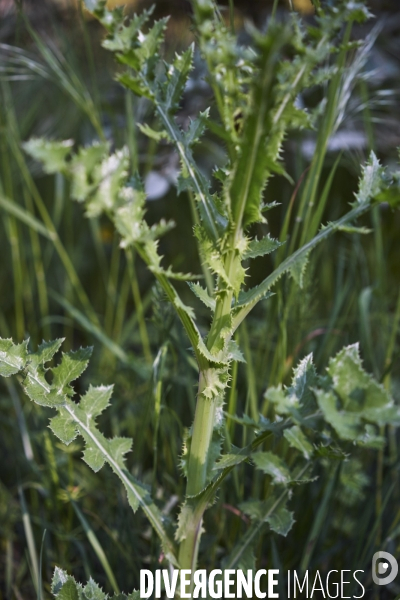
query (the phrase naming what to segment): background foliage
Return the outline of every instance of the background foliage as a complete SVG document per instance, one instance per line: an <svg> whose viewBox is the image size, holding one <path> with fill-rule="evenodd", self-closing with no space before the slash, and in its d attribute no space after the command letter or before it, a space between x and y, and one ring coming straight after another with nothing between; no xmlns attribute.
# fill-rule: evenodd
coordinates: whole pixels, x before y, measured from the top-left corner
<svg viewBox="0 0 400 600"><path fill-rule="evenodd" d="M45 338L65 337L67 350L94 344L95 349L86 380L94 384L116 383L111 408L98 420L106 436L126 435L134 439L134 454L128 458L131 472L150 485L164 512L174 514L184 483L176 457L180 455L185 430L192 422L196 373L185 334L143 265L132 252L126 260L118 246L118 238L106 219L83 220L81 206L71 202L69 182L60 175L46 176L22 150L21 141L37 135L60 139L73 138L84 145L96 138L109 141L114 148L128 144L132 165L145 177L150 222L172 217L177 223L176 233L162 239L161 250L176 271L201 272L193 243L191 199L185 192L178 197L174 186L178 159L170 147L137 133L135 123L151 122L152 114L146 101L134 99L114 81L114 66L109 55L99 48L102 31L78 9L62 15L49 9L41 20L26 5L26 12L12 14L2 23L0 129L0 207L2 211L0 336L23 340L29 331L33 348ZM49 417L24 399L15 381L1 380L1 468L0 472L1 591L5 598L35 597L40 562L46 595L55 563L85 582L91 574L109 592L118 586L127 591L137 586L139 568L157 565L156 541L141 514L132 515L123 492L106 469L97 478L80 459L82 447L78 440L65 450L45 428ZM284 282L272 302L259 307L237 334L248 362L234 370L228 411L258 418L267 386L290 382L293 365L312 351L319 372L323 372L329 357L345 345L360 340L364 365L399 400L398 326L400 317L398 215L385 205L364 218L363 226L375 228L370 236L339 234L324 244L311 258L300 303ZM398 441L391 427L381 430L389 442L383 452L364 451L359 459L322 467L317 481L296 491L291 508L298 518L287 540L268 534L255 550L260 564L289 568L367 568L375 546L396 552L398 545ZM321 179L331 185L322 220L331 221L344 213L356 190L360 167L372 148L390 168L399 144L398 101L398 18L395 11L390 20L373 30L374 22L352 32L355 37L370 40L357 66L357 78L350 68L341 74L342 100L338 129L330 139ZM257 224L257 233L281 237L285 226L294 238L299 234L297 218L305 174L315 148L315 134L296 134L285 145L285 166L293 181L274 176L269 185L269 198L282 204L268 213L269 229ZM238 507L244 496L257 496L263 480L250 478L245 465L208 515L201 550L212 566L250 522L244 507ZM178 114L183 124L209 106L210 91L204 80L204 67L199 58ZM224 144L213 130L194 152L205 173L225 160ZM167 56L186 47L192 35L181 13L169 23ZM251 282L257 283L273 265L274 258L264 257L251 266ZM230 420L226 438L241 446L250 439L238 439L238 427ZM251 16L261 23L269 9L263 6ZM240 30L243 16L239 4L233 24ZM161 345L166 350L154 369L155 353ZM320 100L311 96L303 100L312 107ZM87 387L83 378L77 391L83 393ZM395 588L386 592L390 598L400 591ZM185 282L179 292L187 298Z"/></svg>

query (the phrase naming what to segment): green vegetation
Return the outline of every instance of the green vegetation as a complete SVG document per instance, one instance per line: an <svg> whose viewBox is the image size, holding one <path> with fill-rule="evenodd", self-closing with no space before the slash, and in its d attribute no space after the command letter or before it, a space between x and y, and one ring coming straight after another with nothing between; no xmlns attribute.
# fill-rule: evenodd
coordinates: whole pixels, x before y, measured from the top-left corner
<svg viewBox="0 0 400 600"><path fill-rule="evenodd" d="M138 569L155 567L247 569L266 564L285 569L365 569L364 583L371 595L370 562L374 550L394 549L399 532L396 502L399 493L396 428L400 423L396 363L400 305L398 266L393 259L400 192L400 172L395 154L387 167L376 156L365 66L378 30L355 42L352 27L372 17L362 2L315 3L315 17L307 24L295 14L272 15L263 31L248 25L247 42L238 44L232 5L227 21L212 0L192 1L195 42L172 56L164 39L168 20L152 20L151 10L127 19L123 9L108 11L103 1L86 0L86 6L102 27L103 47L116 57L126 120L119 126L117 106L113 137L105 125L105 103L98 85L87 24L80 15L92 79L90 90L74 67L26 24L44 64L8 46L10 74L37 72L58 87L82 118L74 142L64 121L55 132L33 131L30 111L20 114L13 100L16 91L6 78L2 83L0 203L8 242L3 277L13 277L13 292L0 315L0 373L4 378L4 447L18 454L17 469L7 460L0 489L3 510L6 597L17 597L28 568L38 599L52 592L58 599L105 598L99 586L119 598L138 585ZM351 163L347 155L331 156L328 142L339 131L358 93L363 99L362 111L369 155ZM165 161L163 185L175 183L166 200L151 203L151 175L157 175L157 160ZM207 70L207 97L195 114L185 114L200 69ZM305 165L301 144L311 130L316 132L310 165ZM28 549L15 569L15 544L19 551ZM22 522L23 532L16 541L14 525ZM53 409L48 432L48 413L34 404ZM22 390L34 403L22 401ZM83 588L74 578L90 582Z"/></svg>

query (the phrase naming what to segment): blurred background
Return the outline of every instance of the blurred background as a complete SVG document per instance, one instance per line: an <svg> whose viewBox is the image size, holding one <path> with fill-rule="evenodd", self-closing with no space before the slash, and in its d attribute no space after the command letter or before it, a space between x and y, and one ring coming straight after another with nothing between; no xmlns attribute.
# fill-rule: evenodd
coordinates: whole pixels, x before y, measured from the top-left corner
<svg viewBox="0 0 400 600"><path fill-rule="evenodd" d="M101 48L102 28L87 14L78 0L0 0L0 336L20 341L29 336L33 349L43 339L66 338L64 350L93 344L93 360L77 392L91 384L116 383L112 406L99 421L105 434L133 436L134 448L129 464L132 472L150 485L166 514L174 514L178 496L185 486L178 467L184 431L191 424L195 400L196 372L185 335L141 261L133 253L125 255L119 248L117 237L107 219L87 220L80 206L69 200L69 183L60 175L48 176L22 152L21 142L33 136L73 140L84 145L98 139L109 140L113 148L129 145L133 172L138 170L144 179L148 196L147 219L174 218L177 230L162 241L162 252L178 271L202 272L192 237L191 199L175 192L178 158L169 145L159 145L137 133L136 123L155 120L147 101L136 99L115 82L116 66L111 55ZM92 575L108 592L120 588L127 592L137 585L139 568L157 561L155 540L140 513L133 516L122 491L106 468L95 476L82 461L79 441L65 448L47 430L48 415L23 397L17 381L1 380L0 391L0 599L35 599L40 567L46 598L54 565L62 566L82 581ZM338 234L313 255L300 309L285 288L253 314L238 334L248 365L239 367L230 400L239 416L250 406L261 406L266 386L289 382L292 366L311 351L321 372L330 356L344 345L360 340L365 366L400 400L400 376L398 332L400 316L400 215L384 205L365 218L363 224L375 230L367 236ZM389 169L397 162L400 139L400 4L395 0L370 0L369 5L376 18L353 29L353 38L365 40L356 70L350 56L335 133L330 138L320 188L329 182L329 197L324 210L324 223L344 213L356 190L361 166L372 149ZM321 472L319 483L300 491L293 508L301 508L302 518L294 527L289 545L273 537L259 547L258 560L294 568L301 562L313 523L316 533L306 553L308 568L334 563L334 568L366 560L362 550L371 542L370 531L399 548L398 440L393 430L388 432L389 447L377 457L371 452L342 469L335 489L327 485L331 472ZM268 200L281 204L268 214L268 230L278 238L288 209L292 211L289 236L296 223L296 198L316 147L316 132L305 132L288 138L283 159L294 183L276 176L267 187ZM233 493L221 492L217 505L206 519L207 531L202 543L210 564L216 564L222 551L246 530L246 524L235 511ZM189 1L156 0L155 18L170 14L165 51L168 58L192 42ZM178 117L183 125L212 102L201 57L197 57ZM262 27L272 10L271 0L235 1L235 29L244 37L246 20ZM205 173L226 162L225 146L216 134L208 133L195 155ZM155 420L152 364L162 343L169 344L164 378L161 419ZM310 0L280 1L282 19L292 7L311 23L314 17ZM271 271L276 257L255 260L248 280L255 284ZM129 11L140 10L153 3L140 0L128 3ZM321 97L311 94L300 100L314 107ZM243 444L233 426L229 434L238 446ZM229 2L221 2L221 13L228 20ZM393 588L380 597L394 598L400 591ZM158 458L154 465L155 431L158 438ZM317 521L312 506L324 505ZM207 315L200 312L200 326L206 324ZM185 284L178 290L185 297Z"/></svg>

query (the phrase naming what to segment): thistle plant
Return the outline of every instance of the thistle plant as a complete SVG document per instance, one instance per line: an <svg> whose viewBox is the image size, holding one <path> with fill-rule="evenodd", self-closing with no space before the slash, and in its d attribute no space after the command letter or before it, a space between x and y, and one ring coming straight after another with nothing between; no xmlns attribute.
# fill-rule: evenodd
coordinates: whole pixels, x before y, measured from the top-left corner
<svg viewBox="0 0 400 600"><path fill-rule="evenodd" d="M146 194L139 174L131 173L128 148L112 150L110 143L99 141L76 150L73 141L29 140L23 148L42 164L46 174L61 173L71 182L71 198L83 204L88 218L106 214L119 232L121 248L134 249L152 273L183 326L198 366L198 386L194 419L179 458L187 485L176 522L164 516L146 486L134 478L124 459L133 442L127 438L108 439L99 431L95 420L109 405L113 387L90 387L77 403L72 384L88 366L90 348L63 354L57 366L50 366L63 341L44 342L33 352L27 340L16 345L10 340L0 340L0 374L6 377L19 374L22 387L33 402L57 411L50 421L51 431L67 445L80 435L86 444L82 459L97 473L106 462L122 483L133 511L142 509L158 537L163 560L177 569L197 569L204 512L211 506L220 487L238 465L244 463L264 473L269 484L267 497L245 501L239 508L252 519L247 532L223 560L222 569L252 568L254 545L264 527L287 536L295 519L287 504L296 485L311 482L316 463L346 456L353 446L381 448L385 442L379 427L400 424L400 411L386 389L364 370L357 344L346 347L331 359L325 373L317 374L310 354L294 368L291 386L272 386L265 391L265 414L240 417L227 413L225 403L234 363L245 361L235 335L247 315L261 302L268 302L283 276L292 278L291 290L301 289L311 251L337 232L364 233L357 220L379 203L398 204L400 173L387 173L373 153L361 170L358 192L348 211L334 222L322 224L322 213L310 201L317 195L326 144L321 142L306 185L311 200L303 205L306 227L288 240L254 236L254 223L267 223L265 214L277 204L268 200L268 180L275 175L289 177L282 161L284 140L291 132L314 127L320 117L321 105L311 112L300 107L299 99L306 90L329 86L330 134L335 130L342 91L332 85L349 52L358 48L350 39L351 23L366 20L370 14L362 2L339 2L333 7L315 2L315 24L307 27L295 14L282 23L272 17L263 31L249 26L250 45L240 45L212 0L192 0L197 47L207 65L218 121L206 109L183 130L176 118L197 50L194 44L167 64L161 56L167 20L151 22L151 10L127 19L122 8L107 10L105 0L86 0L87 9L100 21L106 33L102 46L111 51L122 68L116 77L123 87L146 99L155 111L157 128L141 123L140 130L151 139L172 145L180 159L178 193L188 191L195 201L194 238L204 273L180 273L165 265L159 250L159 239L173 229L174 223L164 220L150 225L146 219ZM207 128L213 128L226 144L226 165L215 170L210 179L201 171L194 158L193 147L200 143ZM106 597L92 580L84 588L58 568L53 579L53 594L61 599ZM246 275L251 260L277 252L274 270L256 287L247 286ZM184 303L175 282L186 281L193 295L209 309L209 330L203 336L193 306ZM248 445L223 453L227 417L252 432Z"/></svg>

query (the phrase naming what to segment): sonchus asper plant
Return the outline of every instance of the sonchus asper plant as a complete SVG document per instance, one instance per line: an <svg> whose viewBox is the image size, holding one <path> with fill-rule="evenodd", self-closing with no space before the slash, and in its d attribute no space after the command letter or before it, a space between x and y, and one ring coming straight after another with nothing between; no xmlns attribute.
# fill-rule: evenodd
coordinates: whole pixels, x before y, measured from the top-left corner
<svg viewBox="0 0 400 600"><path fill-rule="evenodd" d="M107 10L105 0L86 0L86 5L107 31L102 45L113 53L122 67L117 79L126 88L153 105L159 127L140 125L141 132L157 141L163 140L172 145L180 158L179 191L188 190L194 195L197 214L194 235L208 284L207 290L200 282L203 277L176 272L163 264L158 241L175 226L164 220L151 225L146 221L146 195L139 175L130 173L128 148L112 151L109 143L97 142L75 151L73 141L58 142L33 139L25 144L25 150L42 163L46 173L61 173L71 181L71 197L84 205L88 218L106 213L120 234L122 248L134 248L155 278L179 318L192 347L200 376L193 424L184 444L182 464L187 487L175 525L163 515L147 488L131 474L124 460L133 443L127 438L108 439L97 429L96 418L108 407L113 387L90 387L77 403L72 384L88 366L90 348L63 354L57 366L47 367L61 347L62 339L44 343L32 352L27 341L0 340L0 375L7 377L17 374L29 399L56 412L49 422L52 432L67 445L80 435L85 442L84 461L97 473L106 462L124 485L133 512L141 507L158 537L165 562L179 569L196 570L205 509L211 506L218 490L238 464L246 462L270 478L269 496L243 503L239 508L252 519L246 534L222 561L223 570L252 566L252 548L263 526L286 536L295 520L287 506L293 486L310 481L315 463L354 445L377 448L384 443L378 429L385 423L400 424L400 411L384 388L363 369L357 344L344 348L331 360L323 377L317 374L310 354L295 367L291 386L267 389L266 394L274 419L230 416L255 432L249 445L221 454L225 418L224 403L234 362L245 361L233 334L257 303L268 300L281 277L288 274L301 288L308 259L314 248L339 231L357 232L356 220L379 202L398 203L399 173L388 175L373 153L362 169L358 191L347 213L334 222L321 225L313 237L287 254L257 287L246 286L246 267L252 259L274 252L283 244L268 235L258 240L252 233L253 223L266 222L265 214L276 203L266 201L268 180L274 173L287 176L281 158L284 139L291 131L313 126L319 115L302 109L298 100L304 90L326 84L337 72L350 45L348 32L352 22L364 20L370 15L362 2L336 2L334 7L317 3L314 25L307 27L294 16L282 24L271 18L264 32L251 27L251 45L240 46L212 0L193 0L194 24L199 51L207 63L220 123L212 123L227 145L227 164L215 171L215 181L210 181L194 161L193 146L199 143L210 121L209 110L199 114L184 131L175 118L193 65L194 44L168 64L160 57L167 20L150 22L151 10L127 19L122 8ZM62 570L56 569L52 591L58 599L106 597L92 580L84 588ZM176 288L176 280L187 281L192 293L205 304L211 316L207 335L201 335L193 308L183 302ZM289 466L273 449L272 441L284 437L297 457Z"/></svg>

